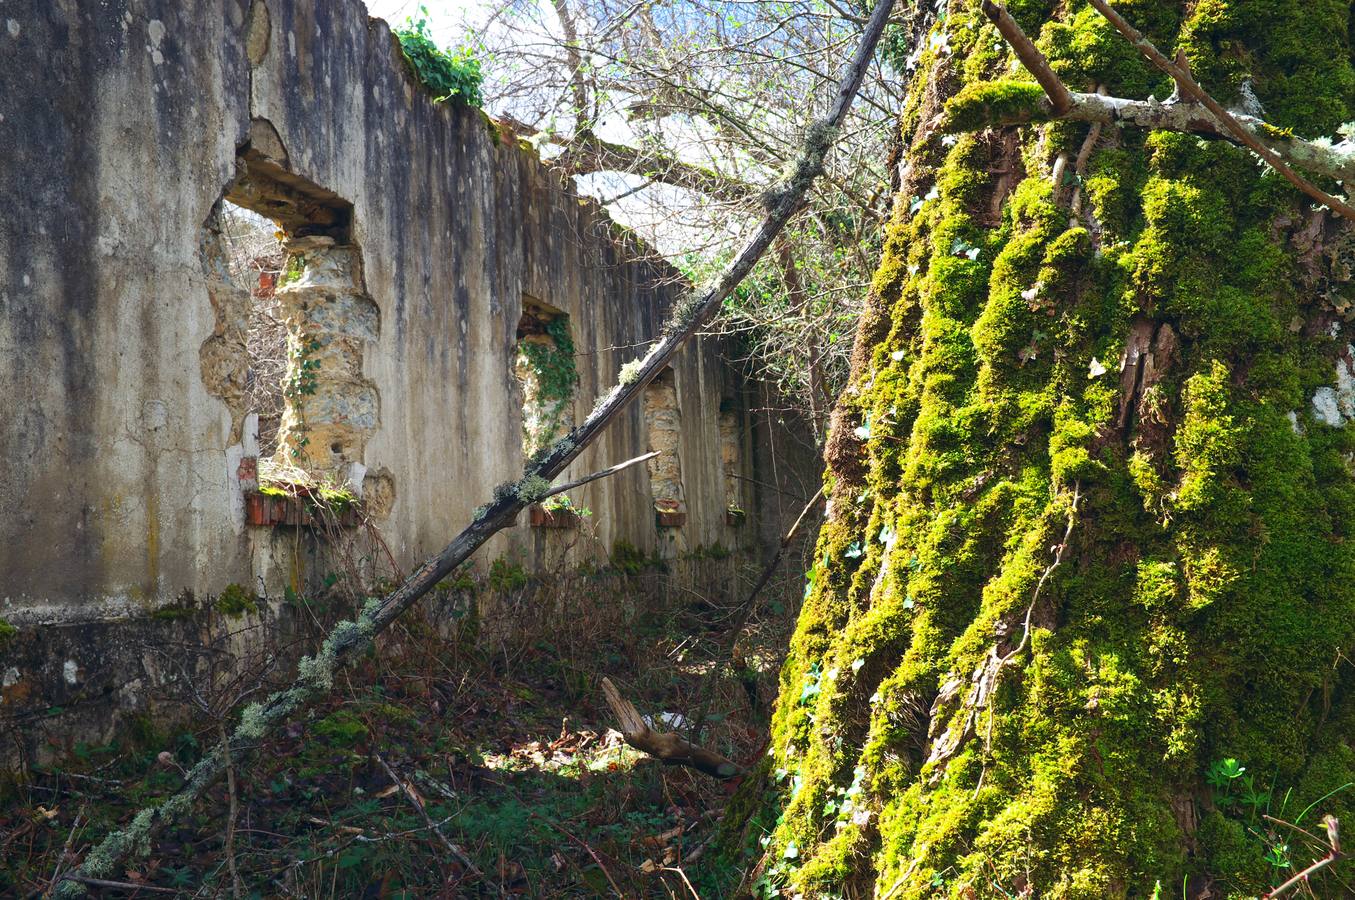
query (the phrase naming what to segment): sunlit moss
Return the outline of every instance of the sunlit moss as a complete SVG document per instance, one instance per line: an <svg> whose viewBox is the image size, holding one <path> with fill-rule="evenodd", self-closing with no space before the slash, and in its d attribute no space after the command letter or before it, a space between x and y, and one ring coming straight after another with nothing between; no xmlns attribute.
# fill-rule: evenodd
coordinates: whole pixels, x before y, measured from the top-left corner
<svg viewBox="0 0 1355 900"><path fill-rule="evenodd" d="M1355 641L1355 495L1350 463L1355 431L1322 425L1309 412L1313 390L1331 383L1339 342L1301 326L1320 310L1289 235L1309 209L1288 186L1233 146L1172 133L1106 135L1081 178L1053 184L1052 157L1081 146L1086 125L1024 126L1019 159L1011 158L991 131L918 146L910 171L932 194L896 200L873 290L890 317L843 401L859 423L862 482L831 490L836 515L821 533L801 619L781 679L759 822L779 819L766 849L764 878L810 897L842 894L845 885L898 898L946 896L1141 897L1194 876L1211 878L1221 895L1253 896L1274 885L1266 841L1232 806L1213 804L1205 773L1220 758L1242 759L1269 792L1274 814L1297 815L1310 805L1355 821L1355 704L1355 668L1345 662ZM1314 135L1355 117L1355 83L1343 9L1310 8L1288 0L1204 0L1187 8L1129 0L1115 6L1163 47L1182 46L1200 80L1230 103L1253 90L1275 126ZM950 124L977 128L1041 100L999 53L976 4L961 3L933 31L962 61L928 50L902 119L907 136L922 125L922 81L944 76ZM1084 2L1072 2L1052 22L1038 2L1013 7L1072 88L1163 99L1171 87ZM1132 322L1171 326L1151 387L1124 399L1120 364ZM1011 650L1022 637L1022 617L1043 581L1025 651L1006 665L990 698L970 711L963 706L974 677L997 647ZM837 798L862 773L859 821L843 820ZM940 734L965 736L949 757L928 762ZM1068 557L1054 570L1052 551L1072 518ZM1012 192L995 211L999 172ZM1074 218L1068 200L1076 187L1086 213Z"/></svg>

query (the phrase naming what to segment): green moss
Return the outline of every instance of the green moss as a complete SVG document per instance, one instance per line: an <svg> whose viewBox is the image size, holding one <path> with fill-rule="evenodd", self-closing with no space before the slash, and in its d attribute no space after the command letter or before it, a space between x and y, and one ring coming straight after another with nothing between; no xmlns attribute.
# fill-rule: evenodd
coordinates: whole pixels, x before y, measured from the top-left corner
<svg viewBox="0 0 1355 900"><path fill-rule="evenodd" d="M1005 79L997 81L970 83L946 103L944 129L951 132L973 131L996 126L1044 121L1050 117L1050 104L1044 91L1037 83L1012 79Z"/></svg>
<svg viewBox="0 0 1355 900"><path fill-rule="evenodd" d="M216 599L213 605L217 612L232 618L236 618L249 614L257 613L259 608L255 597L239 584L232 583L226 587Z"/></svg>
<svg viewBox="0 0 1355 900"><path fill-rule="evenodd" d="M333 747L342 748L352 747L368 738L369 732L365 723L352 712L345 710L339 710L315 722L311 729L317 739Z"/></svg>
<svg viewBox="0 0 1355 900"><path fill-rule="evenodd" d="M514 563L507 559L501 557L496 559L491 563L487 582L492 590L504 592L519 590L527 585L530 579L526 571L521 565Z"/></svg>
<svg viewBox="0 0 1355 900"><path fill-rule="evenodd" d="M897 898L956 896L1126 897L1207 874L1226 895L1253 896L1271 888L1277 873L1236 802L1201 805L1194 835L1184 833L1175 810L1202 792L1210 765L1226 756L1241 759L1290 814L1309 806L1352 816L1355 671L1339 662L1355 648L1355 485L1349 463L1355 432L1319 425L1309 413L1313 391L1332 382L1338 343L1290 326L1319 314L1309 267L1289 237L1307 213L1290 188L1233 146L1185 135L1123 131L1099 145L1080 184L1087 214L1074 219L1066 205L1073 184L1051 184L1052 156L1080 148L1086 125L1055 123L1019 130L1025 179L997 204L995 173L1013 166L994 134L915 144L908 168L919 197L899 198L873 287L886 313L841 410L862 432L860 482L832 481L833 518L822 529L773 720L763 823L780 817L767 847L767 882L811 897L839 893L845 884ZM1308 133L1355 117L1345 11L1276 0L1204 0L1187 8L1129 0L1116 7L1163 47L1183 46L1203 83L1231 100L1248 77L1277 129ZM922 77L948 95L951 126L980 129L1039 97L1037 86L1008 81L1008 60L991 57L991 30L972 4L958 4L942 25L959 59L924 55ZM1073 89L1164 98L1171 86L1083 2L1071 3L1038 28L1040 45ZM1155 336L1153 384L1122 398L1120 362L1133 327ZM977 709L963 706L984 661L1017 646L1026 609L1033 610L1030 638ZM844 821L835 805L861 771L863 827ZM1067 558L1052 569L1052 551L1068 524L1074 490L1080 496ZM904 128L923 123L925 90L912 85ZM959 746L938 754L943 735Z"/></svg>
<svg viewBox="0 0 1355 900"><path fill-rule="evenodd" d="M19 629L7 620L0 616L0 647L2 647L15 638L19 634Z"/></svg>
<svg viewBox="0 0 1355 900"><path fill-rule="evenodd" d="M648 570L662 567L662 561L656 557L646 556L643 551L624 539L619 539L614 543L610 557L610 565L617 571L626 575L635 575Z"/></svg>

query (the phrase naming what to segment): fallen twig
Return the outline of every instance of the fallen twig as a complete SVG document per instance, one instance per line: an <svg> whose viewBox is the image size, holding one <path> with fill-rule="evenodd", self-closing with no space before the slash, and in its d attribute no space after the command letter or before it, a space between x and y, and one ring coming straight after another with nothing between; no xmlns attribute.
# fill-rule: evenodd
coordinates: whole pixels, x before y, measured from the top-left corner
<svg viewBox="0 0 1355 900"><path fill-rule="evenodd" d="M399 777L379 753L373 751L373 755L383 770L409 803L416 810L427 826L437 836L448 852L462 864L468 872L488 884L492 884L458 845L449 840L438 825L431 820L423 804L404 780ZM493 885L497 894L504 893L498 885Z"/></svg>
<svg viewBox="0 0 1355 900"><path fill-rule="evenodd" d="M603 677L602 687L606 700L619 722L621 732L627 744L668 764L687 766L722 780L727 780L743 773L742 767L722 755L691 743L672 733L655 731L644 719L633 704L624 698L609 678Z"/></svg>
<svg viewBox="0 0 1355 900"><path fill-rule="evenodd" d="M84 811L83 805L74 819L69 833L62 850L57 859L49 884L51 890L59 883L62 867L70 851Z"/></svg>
<svg viewBox="0 0 1355 900"><path fill-rule="evenodd" d="M1336 817L1328 815L1323 819L1327 834L1328 853L1265 895L1268 899L1279 897L1291 889L1308 882L1311 876L1345 857L1340 848L1339 829L1339 822Z"/></svg>
<svg viewBox="0 0 1355 900"><path fill-rule="evenodd" d="M587 843L557 823L538 814L528 809L528 814L558 831L570 840L583 848L600 868L615 893L621 900L625 900L626 895L617 883L597 852Z"/></svg>
<svg viewBox="0 0 1355 900"><path fill-rule="evenodd" d="M94 878L73 874L63 876L63 883L77 883L85 886L136 892L144 891L150 893L177 895L181 892L174 889L128 882Z"/></svg>

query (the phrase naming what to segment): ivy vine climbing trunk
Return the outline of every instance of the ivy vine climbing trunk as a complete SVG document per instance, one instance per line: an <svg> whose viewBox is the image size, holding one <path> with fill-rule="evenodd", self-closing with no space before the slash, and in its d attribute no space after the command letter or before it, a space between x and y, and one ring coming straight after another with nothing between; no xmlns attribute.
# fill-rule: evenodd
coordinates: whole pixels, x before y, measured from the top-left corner
<svg viewBox="0 0 1355 900"><path fill-rule="evenodd" d="M977 0L952 0L925 42L902 119L906 152L884 253L857 337L851 386L836 405L827 454L830 507L782 681L768 759L743 796L754 813L742 836L759 863L748 878L762 895L914 897L1216 897L1262 895L1329 854L1320 838L1325 814L1355 826L1355 332L1355 224L1312 201L1228 138L1217 122L1165 101L1174 85L1089 4L1019 0L1009 10L1074 95L1064 106L1029 79ZM1185 4L1124 0L1115 9L1211 94L1274 145L1330 195L1347 147L1317 140L1355 118L1350 4L1333 0L1211 0ZM1344 896L1355 873L1340 859L1312 870L1316 896ZM1131 98L1143 115L1092 115L1103 97Z"/></svg>

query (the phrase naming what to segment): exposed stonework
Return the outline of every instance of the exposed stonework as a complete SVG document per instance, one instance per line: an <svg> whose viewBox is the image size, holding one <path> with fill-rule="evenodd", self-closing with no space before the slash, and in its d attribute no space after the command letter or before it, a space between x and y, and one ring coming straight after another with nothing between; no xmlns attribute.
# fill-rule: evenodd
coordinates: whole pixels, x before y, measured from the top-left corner
<svg viewBox="0 0 1355 900"><path fill-rule="evenodd" d="M648 461L651 491L656 506L676 512L685 512L685 499L681 460L681 414L672 369L661 374L644 392L643 405L650 451L657 451L659 455Z"/></svg>
<svg viewBox="0 0 1355 900"><path fill-rule="evenodd" d="M720 451L727 509L731 511L744 509L742 495L742 484L739 477L743 468L742 462L743 456L742 450L743 430L738 413L732 409L722 409L719 416Z"/></svg>
<svg viewBox="0 0 1355 900"><path fill-rule="evenodd" d="M283 417L279 452L298 460L306 469L337 473L348 462L361 461L367 441L379 425L379 399L375 384L363 376L363 348L378 337L379 311L363 286L361 255L352 244L339 246L328 236L308 236L288 242L285 247L290 259L303 261L300 276L276 291L288 327L289 380L302 388L289 391Z"/></svg>

